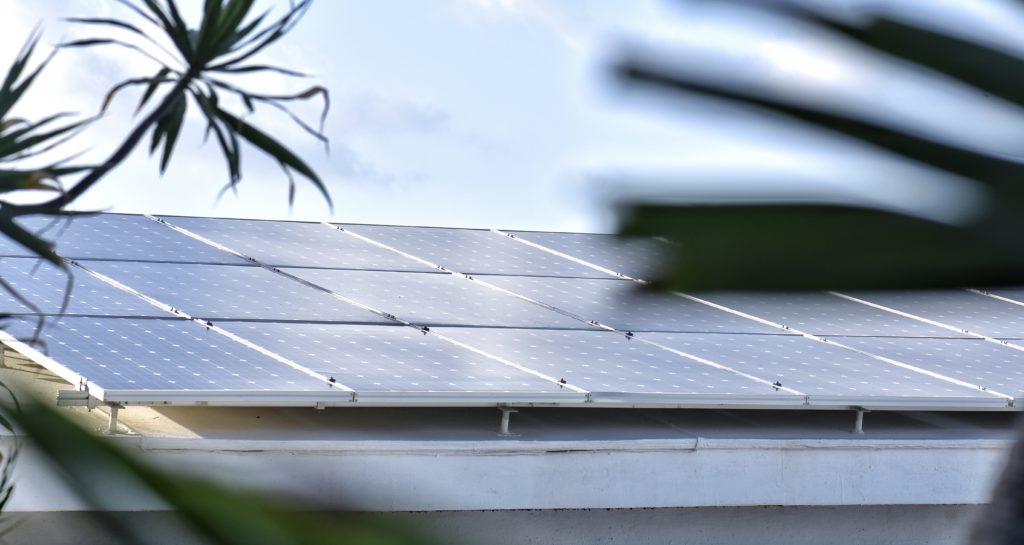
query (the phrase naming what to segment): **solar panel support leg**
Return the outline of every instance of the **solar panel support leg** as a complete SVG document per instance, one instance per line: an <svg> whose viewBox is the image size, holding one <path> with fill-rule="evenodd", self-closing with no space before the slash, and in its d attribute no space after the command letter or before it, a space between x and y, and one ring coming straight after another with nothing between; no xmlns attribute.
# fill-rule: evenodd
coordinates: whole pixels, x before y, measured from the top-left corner
<svg viewBox="0 0 1024 545"><path fill-rule="evenodd" d="M858 434L863 434L863 424L864 414L869 411L862 408L857 408L856 411L855 423L853 433Z"/></svg>
<svg viewBox="0 0 1024 545"><path fill-rule="evenodd" d="M108 425L106 433L111 435L117 433L117 426L118 416L119 410L124 406L114 403L108 405L109 410L109 414Z"/></svg>
<svg viewBox="0 0 1024 545"><path fill-rule="evenodd" d="M518 412L516 409L508 407L497 407L501 412L501 417L499 435L506 436L516 435L509 432L510 414L513 413Z"/></svg>

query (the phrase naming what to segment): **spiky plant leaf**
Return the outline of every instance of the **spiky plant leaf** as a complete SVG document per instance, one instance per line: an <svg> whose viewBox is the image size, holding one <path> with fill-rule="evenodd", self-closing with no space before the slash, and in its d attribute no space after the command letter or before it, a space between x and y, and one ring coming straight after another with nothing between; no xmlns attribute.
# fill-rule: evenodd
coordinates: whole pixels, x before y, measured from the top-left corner
<svg viewBox="0 0 1024 545"><path fill-rule="evenodd" d="M118 0L141 19L129 22L114 18L71 18L71 22L123 32L124 38L106 36L74 40L61 45L66 48L115 46L143 54L157 65L156 74L129 78L112 86L103 103L101 112L126 88L144 89L137 108L145 108L162 90L162 96L106 161L95 167L65 192L42 204L11 208L14 215L58 210L72 202L115 168L148 136L152 153L160 149L160 173L164 172L172 161L176 143L190 108L196 107L207 121L207 134L214 134L228 170L228 185L233 187L242 180L239 140L243 140L284 166L289 185L293 184L289 172L293 170L315 186L330 207L331 201L326 186L311 168L269 131L261 130L249 117L243 122L239 113L231 112L219 94L226 91L242 102L247 114L254 113L263 105L283 112L303 130L327 144L322 125L329 103L327 90L317 85L294 94L273 94L250 89L238 84L226 82L216 76L271 72L287 77L306 77L298 71L250 60L289 32L309 9L313 0L295 1L275 20L267 13L253 14L253 0L211 0L203 3L202 15L197 28L190 28L174 0ZM322 98L324 106L319 129L306 123L290 109L289 102ZM156 35L163 35L173 47L163 48Z"/></svg>

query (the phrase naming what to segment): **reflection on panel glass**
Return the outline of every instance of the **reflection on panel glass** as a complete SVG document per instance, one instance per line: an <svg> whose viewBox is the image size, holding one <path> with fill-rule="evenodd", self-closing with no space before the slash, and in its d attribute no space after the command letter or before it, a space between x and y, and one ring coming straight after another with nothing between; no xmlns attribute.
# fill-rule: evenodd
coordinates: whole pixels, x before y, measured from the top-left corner
<svg viewBox="0 0 1024 545"><path fill-rule="evenodd" d="M70 267L65 271L47 262L32 258L9 258L0 259L0 276L24 301L20 300L8 290L0 290L0 313L30 313L55 314L59 312L68 294L66 314L73 315L158 316L167 316L166 312L129 293L109 285L102 281L75 267ZM68 293L69 274L74 280Z"/></svg>
<svg viewBox="0 0 1024 545"><path fill-rule="evenodd" d="M38 217L28 219L34 231L45 226L52 226L43 232L44 238L55 240L58 253L72 259L120 259L127 260L237 264L246 264L243 260L173 230L154 221L138 215L100 214L93 216L84 216L53 223Z"/></svg>
<svg viewBox="0 0 1024 545"><path fill-rule="evenodd" d="M163 303L197 317L216 319L232 318L245 319L332 321L385 323L389 322L366 310L259 267L213 265L90 261L83 264Z"/></svg>
<svg viewBox="0 0 1024 545"><path fill-rule="evenodd" d="M995 337L1024 337L1024 307L964 290L932 290L930 291L900 291L857 293L849 293L854 297L975 333Z"/></svg>
<svg viewBox="0 0 1024 545"><path fill-rule="evenodd" d="M329 385L324 382L257 352L191 321L171 319L65 317L47 324L42 333L40 350L66 367L86 378L90 383L109 390L330 390ZM19 319L13 320L7 332L17 337L30 337L34 322Z"/></svg>
<svg viewBox="0 0 1024 545"><path fill-rule="evenodd" d="M447 274L435 274L308 269L285 269L290 273L418 325L475 325L512 327L591 328L587 324L496 290L482 286L478 282Z"/></svg>
<svg viewBox="0 0 1024 545"><path fill-rule="evenodd" d="M363 225L345 225L348 230L451 270L467 274L495 274L582 277L607 277L607 274L512 240L500 234L485 230Z"/></svg>
<svg viewBox="0 0 1024 545"><path fill-rule="evenodd" d="M645 292L638 284L627 280L605 279L541 278L522 277L488 276L483 280L508 290L573 313L589 320L594 320L623 331L661 331L750 333L781 334L782 330L668 293Z"/></svg>
<svg viewBox="0 0 1024 545"><path fill-rule="evenodd" d="M300 364L331 376L356 391L481 392L530 392L555 393L566 390L557 384L477 354L410 327L400 326L362 326L335 324L305 324L262 322L226 322L221 325L231 332Z"/></svg>
<svg viewBox="0 0 1024 545"><path fill-rule="evenodd" d="M859 353L797 336L729 335L710 335L667 333L650 333L643 337L678 350L699 356L741 371L770 380L809 395L834 396L950 397L991 397L983 392L964 387L875 359Z"/></svg>
<svg viewBox="0 0 1024 545"><path fill-rule="evenodd" d="M319 223L177 217L164 217L167 221L269 265L299 267L318 267L375 270L428 271L434 270L397 253L378 247Z"/></svg>
<svg viewBox="0 0 1024 545"><path fill-rule="evenodd" d="M603 331L495 329L485 328L438 328L439 332L469 345L485 348L488 352L559 378L592 392L639 393L650 394L786 395L765 384L697 362L649 344L627 339L620 334Z"/></svg>
<svg viewBox="0 0 1024 545"><path fill-rule="evenodd" d="M666 256L672 251L672 247L667 243L648 238L627 238L603 234L562 233L548 232L513 231L514 236L522 239L625 275L640 279L650 279L656 276Z"/></svg>
<svg viewBox="0 0 1024 545"><path fill-rule="evenodd" d="M712 302L809 333L820 335L916 336L959 337L955 332L825 293L701 293L695 295Z"/></svg>
<svg viewBox="0 0 1024 545"><path fill-rule="evenodd" d="M1024 394L1024 352L981 339L899 338L872 338L836 337L836 341L864 351L883 356L930 371L984 387L1008 395L1019 396Z"/></svg>

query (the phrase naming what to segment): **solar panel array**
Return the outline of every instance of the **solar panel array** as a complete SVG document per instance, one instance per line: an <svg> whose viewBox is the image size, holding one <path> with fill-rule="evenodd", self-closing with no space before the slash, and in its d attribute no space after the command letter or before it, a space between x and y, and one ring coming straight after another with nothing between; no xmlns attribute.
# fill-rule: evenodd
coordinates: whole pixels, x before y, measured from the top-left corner
<svg viewBox="0 0 1024 545"><path fill-rule="evenodd" d="M639 407L840 407L1004 410L1013 407L1024 386L1024 290L873 293L747 294L686 294L646 292L641 285L672 247L662 240L622 240L608 235L530 232L102 214L49 225L36 220L28 225L58 239L57 251L68 259L66 270L41 262L10 241L0 241L0 277L12 289L0 291L0 312L8 314L3 340L103 402L153 404L342 406L355 405L545 405Z"/></svg>

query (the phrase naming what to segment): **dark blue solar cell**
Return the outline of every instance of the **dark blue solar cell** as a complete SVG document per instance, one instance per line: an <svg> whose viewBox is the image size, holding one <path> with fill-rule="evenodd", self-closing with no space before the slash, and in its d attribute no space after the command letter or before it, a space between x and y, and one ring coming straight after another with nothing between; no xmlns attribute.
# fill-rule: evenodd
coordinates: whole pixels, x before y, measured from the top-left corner
<svg viewBox="0 0 1024 545"><path fill-rule="evenodd" d="M258 399L260 391L318 391L329 392L333 389L325 382L258 352L191 321L170 319L65 317L48 323L42 330L39 349L64 366L105 390L146 391L173 390L240 390L257 392L253 399ZM35 322L22 319L12 319L6 332L22 339L31 336ZM157 393L154 400L161 399Z"/></svg>
<svg viewBox="0 0 1024 545"><path fill-rule="evenodd" d="M0 276L13 292L0 288L0 313L57 314L68 296L66 314L73 315L154 316L168 316L166 312L125 291L110 285L74 266L69 266L67 270L62 270L51 264L37 259L8 257L0 260ZM68 278L74 279L69 292Z"/></svg>
<svg viewBox="0 0 1024 545"><path fill-rule="evenodd" d="M241 266L189 264L82 261L85 265L159 301L193 316L212 319L236 318L241 319L328 321L390 323L389 321L361 308L262 268Z"/></svg>

